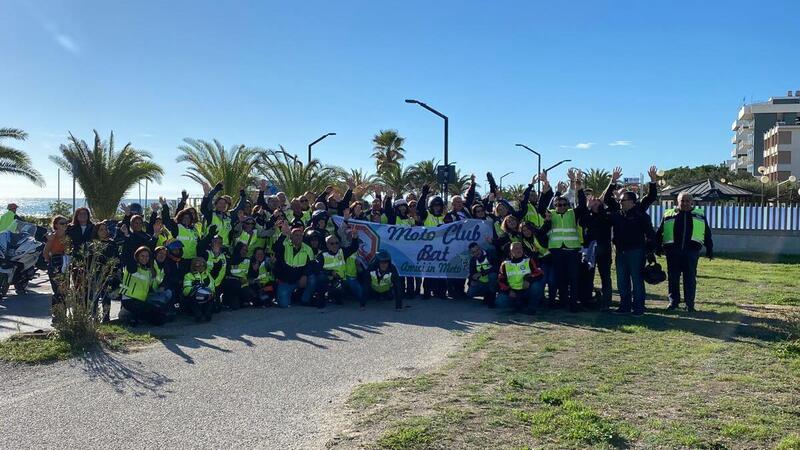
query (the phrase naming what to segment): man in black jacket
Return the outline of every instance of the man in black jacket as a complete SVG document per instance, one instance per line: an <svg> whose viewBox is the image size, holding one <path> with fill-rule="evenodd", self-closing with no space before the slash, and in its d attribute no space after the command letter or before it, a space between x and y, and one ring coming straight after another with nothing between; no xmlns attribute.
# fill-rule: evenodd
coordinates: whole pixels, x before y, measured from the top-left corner
<svg viewBox="0 0 800 450"><path fill-rule="evenodd" d="M628 313L632 311L634 315L643 315L645 307L645 287L642 273L645 263L646 254L653 245L655 238L650 217L641 206L635 193L630 191L624 193L619 203L613 197L613 187L622 171L616 168L611 183L605 192L604 201L609 210L609 220L612 226L613 234L613 240L616 250L616 260L617 282L621 300L618 312L623 313Z"/></svg>
<svg viewBox="0 0 800 450"><path fill-rule="evenodd" d="M706 247L706 255L709 259L713 259L713 244L711 230L706 220L702 209L694 207L692 196L687 192L681 192L678 196L678 207L666 211L657 233L659 253L666 253L668 277L668 285L670 304L668 309L673 310L677 308L680 302L680 277L683 276L684 288L684 300L689 312L695 311L696 276L699 253L702 247Z"/></svg>

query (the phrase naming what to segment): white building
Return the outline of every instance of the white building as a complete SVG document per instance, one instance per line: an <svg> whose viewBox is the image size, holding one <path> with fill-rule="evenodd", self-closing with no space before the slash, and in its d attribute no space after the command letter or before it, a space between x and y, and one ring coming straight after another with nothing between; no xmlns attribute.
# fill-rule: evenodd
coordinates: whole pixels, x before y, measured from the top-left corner
<svg viewBox="0 0 800 450"><path fill-rule="evenodd" d="M743 105L732 125L732 129L735 133L731 141L734 147L731 153L732 160L729 167L733 171L747 172L754 175L758 175L757 168L764 164L764 135L778 123L780 122L790 125L796 124L800 115L800 89L793 96L790 90L785 97L774 97L765 102L754 103Z"/></svg>
<svg viewBox="0 0 800 450"><path fill-rule="evenodd" d="M764 149L764 160L763 165L766 169L765 175L769 177L771 181L784 181L791 175L800 176L800 124L787 124L783 122L779 122L763 135Z"/></svg>

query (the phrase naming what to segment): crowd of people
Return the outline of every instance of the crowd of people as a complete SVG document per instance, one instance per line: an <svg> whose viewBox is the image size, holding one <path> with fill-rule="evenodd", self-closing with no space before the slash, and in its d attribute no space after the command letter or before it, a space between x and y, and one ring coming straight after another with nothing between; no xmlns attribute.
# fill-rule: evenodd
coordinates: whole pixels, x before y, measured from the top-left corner
<svg viewBox="0 0 800 450"><path fill-rule="evenodd" d="M546 171L534 176L520 199L506 199L488 172L488 190L483 197L477 193L474 174L466 192L447 201L424 185L420 192L396 196L376 192L371 202L355 199L352 188L339 192L334 187L290 199L283 193L266 195L267 183L262 181L253 200L242 186L237 199L221 194L224 185L206 186L198 209L189 205L185 190L174 212L163 197L147 211L139 204L121 205L124 216L118 223L93 221L89 208L78 208L71 219L55 216L42 254L53 283L53 304L63 301L63 290L56 281L74 258L101 258L118 266L97 301L102 308L102 321L110 320L110 301L118 297L122 306L121 318L133 324L143 321L161 324L180 311L206 322L222 309L300 305L324 308L329 303L358 302L363 309L369 302L390 301L400 310L406 298L479 298L489 307L511 307L531 315L543 308L566 308L574 312L589 308L610 310L612 302L611 263L614 254L620 303L615 312L638 315L645 313L645 284L643 270L655 254L666 254L670 309L678 308L682 297L688 311L694 311L697 263L702 249L712 258L711 229L687 192L679 195L677 207L667 209L658 230L654 230L647 209L656 199L656 168L652 167L646 197L619 185L622 169L616 168L604 193L584 189L582 171L570 169L567 182L551 187ZM367 262L358 251L360 242L349 221L354 219L401 226L437 227L460 219L486 220L493 235L469 245L469 275L467 279L402 277L385 250ZM341 227L332 221L332 216L342 216ZM599 272L600 286L595 288L595 271ZM541 193L534 189L541 182Z"/></svg>

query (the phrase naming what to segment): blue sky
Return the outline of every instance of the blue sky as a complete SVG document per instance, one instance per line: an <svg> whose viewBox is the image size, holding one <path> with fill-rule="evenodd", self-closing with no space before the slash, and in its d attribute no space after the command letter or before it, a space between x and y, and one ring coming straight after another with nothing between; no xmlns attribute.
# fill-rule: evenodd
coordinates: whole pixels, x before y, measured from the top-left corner
<svg viewBox="0 0 800 450"><path fill-rule="evenodd" d="M800 88L798 50L800 11L797 2L773 1L767 6L749 2L609 2L327 1L281 2L145 1L131 2L5 0L0 18L0 51L5 63L0 71L0 125L25 129L31 138L15 146L28 152L49 181L43 190L19 178L0 178L0 197L56 196L55 167L48 160L70 132L89 141L93 128L153 153L168 175L150 192L175 197L183 187L198 195L201 187L180 176L186 168L175 163L176 149L184 136L273 148L283 144L290 152L304 155L307 143L329 130L339 133L314 147L315 155L325 162L347 167L373 168L370 139L379 129L396 128L406 139L407 161L442 157L442 120L402 99L415 97L450 115L450 153L462 171L479 174L515 172L504 183L525 183L535 171L535 158L513 145L520 141L542 152L545 165L570 157L577 168L623 166L626 175L636 176L652 163L665 168L719 162L730 157L730 127L743 98L761 100Z"/></svg>

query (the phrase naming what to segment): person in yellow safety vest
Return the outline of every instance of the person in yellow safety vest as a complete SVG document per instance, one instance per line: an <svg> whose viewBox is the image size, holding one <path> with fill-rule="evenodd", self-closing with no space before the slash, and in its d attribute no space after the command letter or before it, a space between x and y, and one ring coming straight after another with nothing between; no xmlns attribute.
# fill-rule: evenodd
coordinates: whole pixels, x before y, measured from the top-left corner
<svg viewBox="0 0 800 450"><path fill-rule="evenodd" d="M223 282L222 293L222 304L229 308L235 310L241 307L246 295L246 289L248 285L247 275L249 270L250 260L247 256L248 250L247 245L241 242L237 242L234 246L227 275Z"/></svg>
<svg viewBox="0 0 800 450"><path fill-rule="evenodd" d="M213 210L211 206L212 201L223 188L223 182L218 182L213 189L210 189L202 199L200 208L207 226L215 225L218 233L222 239L224 248L229 248L232 244L230 235L232 230L233 225L231 217L228 211L232 205L228 196L221 196L215 199ZM208 185L204 183L204 190L209 189Z"/></svg>
<svg viewBox="0 0 800 450"><path fill-rule="evenodd" d="M300 303L309 307L315 290L315 278L314 272L315 259L312 249L303 242L303 228L299 226L290 227L286 221L281 221L279 225L282 233L274 245L274 249L276 261L274 274L278 281L277 297L279 306L285 308L290 306L292 297L295 292L301 292Z"/></svg>
<svg viewBox="0 0 800 450"><path fill-rule="evenodd" d="M196 225L194 213L192 209L183 209L177 213L174 220L171 218L169 207L165 199L161 196L161 217L164 222L164 225L169 231L172 236L183 244L183 254L185 258L191 261L194 257L198 256L198 246L203 236Z"/></svg>
<svg viewBox="0 0 800 450"><path fill-rule="evenodd" d="M388 224L407 227L416 225L416 219L410 215L410 210L407 201L401 196L392 202L392 194L387 194L384 200L384 209ZM402 287L401 292L405 298L412 298L418 295L421 284L421 278L409 277L401 277L401 283Z"/></svg>
<svg viewBox="0 0 800 450"><path fill-rule="evenodd" d="M535 314L538 306L542 300L544 293L543 274L534 259L525 256L522 243L516 242L510 245L510 258L506 260L500 265L498 277L498 285L502 295L498 300L501 304L512 303L516 310L530 315Z"/></svg>
<svg viewBox="0 0 800 450"><path fill-rule="evenodd" d="M266 254L264 248L259 248L254 251L251 259L247 275L249 290L247 293L247 298L254 307L268 307L272 306L275 292L274 285L274 277L269 262L266 258Z"/></svg>
<svg viewBox="0 0 800 450"><path fill-rule="evenodd" d="M213 277L209 273L207 269L206 262L202 257L195 257L191 263L191 271L184 276L182 293L185 300L190 306L192 312L197 322L206 321L210 321L212 316L214 294L216 287Z"/></svg>
<svg viewBox="0 0 800 450"><path fill-rule="evenodd" d="M145 320L157 325L163 324L166 320L167 310L171 305L167 302L156 301L150 294L159 290L155 272L151 265L151 252L149 248L142 246L135 251L132 259L123 266L122 280L120 288L122 308L129 317L128 321L131 325L135 325L141 320Z"/></svg>
<svg viewBox="0 0 800 450"><path fill-rule="evenodd" d="M205 255L207 270L214 280L215 287L213 307L213 312L219 312L221 309L220 296L224 280L227 273L228 260L226 255L222 246L222 239L218 236L213 236L207 246L199 247L199 255Z"/></svg>
<svg viewBox="0 0 800 450"><path fill-rule="evenodd" d="M17 204L13 203L9 203L7 207L7 211L0 215L0 233L7 231L14 231L16 228L16 221L20 219L18 217L16 214L17 208Z"/></svg>
<svg viewBox="0 0 800 450"><path fill-rule="evenodd" d="M380 250L376 256L376 261L374 266L369 273L370 277L370 298L376 300L382 300L387 299L395 301L395 309L400 311L403 307L403 299L400 293L399 275L396 268L392 263L390 254L384 250ZM366 305L365 301L362 301L362 308Z"/></svg>
<svg viewBox="0 0 800 450"><path fill-rule="evenodd" d="M469 264L469 287L467 291L467 297L474 298L482 295L484 303L490 308L495 308L495 304L497 285L497 267L491 256L479 246L478 242L473 242L469 244L470 261Z"/></svg>
<svg viewBox="0 0 800 450"><path fill-rule="evenodd" d="M430 190L430 185L424 184L421 194L416 207L417 214L417 218L425 227L430 228L437 227L444 224L445 210L445 205L443 199L439 195L428 198ZM434 296L443 300L447 297L447 279L427 278L423 279L423 298L427 299Z"/></svg>
<svg viewBox="0 0 800 450"><path fill-rule="evenodd" d="M244 242L248 247L248 257L252 257L253 254L258 247L256 244L258 241L258 231L256 225L256 220L252 217L248 216L234 228L234 233L236 236L236 242ZM259 248L264 248L263 246Z"/></svg>
<svg viewBox="0 0 800 450"><path fill-rule="evenodd" d="M151 213L148 221L146 225L146 232L156 238L155 247L164 246L169 241L173 239L172 233L169 230L165 225L163 218L159 217L158 214L161 208L160 203L153 203L151 206Z"/></svg>
<svg viewBox="0 0 800 450"><path fill-rule="evenodd" d="M340 242L338 237L334 235L328 236L325 240L326 249L317 255L317 266L322 270L317 280L317 292L325 299L322 303L323 307L328 300L340 305L343 303L343 297L348 293L357 299L362 306L364 306L363 291L355 276L351 278L347 276L347 262L349 258L357 253L360 243L354 228L351 232L352 238L349 246L344 249L340 248Z"/></svg>
<svg viewBox="0 0 800 450"><path fill-rule="evenodd" d="M154 249L153 254L153 260L152 265L154 272L156 285L163 288L163 284L165 277L165 266L167 262L168 254L168 249L164 246L159 246Z"/></svg>
<svg viewBox="0 0 800 450"><path fill-rule="evenodd" d="M285 212L285 216L286 218L292 226L301 226L305 227L311 219L311 212L307 209L309 200L304 197L292 199L290 205L290 209Z"/></svg>
<svg viewBox="0 0 800 450"><path fill-rule="evenodd" d="M669 298L670 302L668 309L673 310L679 306L681 299L680 281L683 276L683 299L689 312L695 312L696 279L697 267L701 249L705 246L705 254L709 259L713 259L713 242L710 228L706 220L703 208L693 207L693 197L687 192L682 192L677 196L678 207L665 211L663 219L656 234L658 254L666 254Z"/></svg>
<svg viewBox="0 0 800 450"><path fill-rule="evenodd" d="M500 237L494 238L492 242L495 250L494 254L499 256L498 258L503 259L507 258L509 254L509 247L512 242L520 242L522 239L519 232L519 227L520 221L515 215L509 214L503 218L501 226L501 233Z"/></svg>
<svg viewBox="0 0 800 450"><path fill-rule="evenodd" d="M547 233L548 241L548 249L552 256L552 264L556 279L560 304L568 306L571 312L578 312L578 290L582 242L579 221L586 213L586 203L579 203L574 209L570 208L568 200L562 196L555 197L553 209L548 209L548 205L554 197L546 172L542 172L539 177L543 185L539 203L539 213L545 216L545 222L541 230ZM582 174L579 170L574 177L575 191L583 191ZM550 305L554 307L555 291L548 291ZM585 199L582 194L578 197Z"/></svg>

